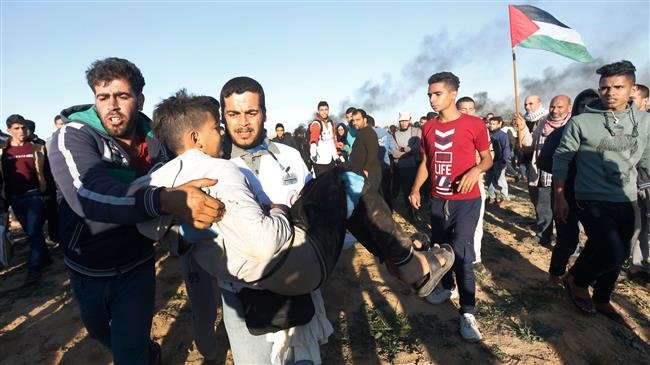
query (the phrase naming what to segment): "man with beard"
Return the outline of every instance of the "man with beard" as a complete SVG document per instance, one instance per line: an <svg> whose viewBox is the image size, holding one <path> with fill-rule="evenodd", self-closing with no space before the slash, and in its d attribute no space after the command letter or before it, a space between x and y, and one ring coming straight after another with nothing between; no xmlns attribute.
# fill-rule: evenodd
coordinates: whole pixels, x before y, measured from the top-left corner
<svg viewBox="0 0 650 365"><path fill-rule="evenodd" d="M600 76L599 85L600 100L587 105L584 113L572 118L566 127L559 146L554 153L553 170L556 219L565 220L570 209L564 196L565 181L569 168L569 163L575 159L577 171L575 182L575 197L580 210L580 220L584 227L587 237L585 248L563 280L570 298L581 311L590 314L601 313L629 329L631 324L611 305L611 298L623 263L629 256L631 239L634 232L637 191L637 167L650 171L650 115L638 110L629 100L635 84L635 67L630 61L621 61L603 66L596 71ZM593 295L589 294L589 286L593 286Z"/></svg>
<svg viewBox="0 0 650 365"><path fill-rule="evenodd" d="M545 142L547 136L556 129L564 126L570 117L571 105L571 101L569 97L565 95L559 95L554 97L551 101L549 112L545 120L541 121L532 133L529 132L527 127L522 124L522 120L518 118L518 127L521 131L522 135L521 141L526 151L532 152L531 161L528 170L528 182L529 192L536 212L537 220L533 235L523 240L532 243L539 243L543 245L550 245L552 240L553 226L552 189L552 175L542 170L537 167L537 161Z"/></svg>
<svg viewBox="0 0 650 365"><path fill-rule="evenodd" d="M60 239L73 293L79 305L81 318L89 334L111 350L115 364L160 364L160 346L149 338L154 308L155 277L153 241L140 234L135 225L164 213L173 215L197 228L207 228L221 213L221 203L203 193L200 188L213 185L217 181L209 179L194 180L176 188L157 188L149 186L130 186L130 182L147 173L151 166L166 159L165 150L150 134L150 120L141 111L144 101L143 89L145 82L140 70L131 62L116 57L95 61L86 72L88 84L94 93L96 103L68 108L61 113L66 124L52 136L52 149L49 154L53 176L64 198L60 202L61 229Z"/></svg>
<svg viewBox="0 0 650 365"><path fill-rule="evenodd" d="M518 113L515 117L514 123L517 125L525 126L530 134L533 132L541 120L543 120L547 117L548 111L544 108L540 97L536 95L530 95L525 98L524 106L526 111L522 118ZM519 173L522 177L527 175L527 170L532 158L532 152L523 150L521 145L517 144L516 146L515 153L519 162Z"/></svg>

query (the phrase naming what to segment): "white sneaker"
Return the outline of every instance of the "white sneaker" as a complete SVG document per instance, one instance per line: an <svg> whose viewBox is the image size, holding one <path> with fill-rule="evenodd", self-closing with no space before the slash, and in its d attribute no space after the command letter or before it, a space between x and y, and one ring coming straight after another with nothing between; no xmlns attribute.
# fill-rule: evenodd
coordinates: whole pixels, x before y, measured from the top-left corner
<svg viewBox="0 0 650 365"><path fill-rule="evenodd" d="M442 286L438 286L432 293L425 297L426 301L433 304L440 304L452 298L452 291L444 288Z"/></svg>
<svg viewBox="0 0 650 365"><path fill-rule="evenodd" d="M458 287L455 287L455 288L451 290L451 294L449 299L452 300L457 299L459 298L459 294Z"/></svg>
<svg viewBox="0 0 650 365"><path fill-rule="evenodd" d="M461 316L460 321L460 333L463 338L467 341L472 342L476 342L481 340L482 336L478 328L477 322L474 315L469 313L466 313Z"/></svg>

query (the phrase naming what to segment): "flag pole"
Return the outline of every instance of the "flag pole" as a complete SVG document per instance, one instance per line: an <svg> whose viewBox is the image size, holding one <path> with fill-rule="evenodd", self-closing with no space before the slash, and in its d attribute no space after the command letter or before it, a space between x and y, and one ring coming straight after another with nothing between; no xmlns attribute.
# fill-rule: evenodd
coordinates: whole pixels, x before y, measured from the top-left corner
<svg viewBox="0 0 650 365"><path fill-rule="evenodd" d="M513 72L514 83L515 105L515 118L519 117L519 106L518 85L516 67L516 61L515 46L513 46L512 49ZM518 122L517 124L518 140L519 148L522 148L522 136L521 129Z"/></svg>

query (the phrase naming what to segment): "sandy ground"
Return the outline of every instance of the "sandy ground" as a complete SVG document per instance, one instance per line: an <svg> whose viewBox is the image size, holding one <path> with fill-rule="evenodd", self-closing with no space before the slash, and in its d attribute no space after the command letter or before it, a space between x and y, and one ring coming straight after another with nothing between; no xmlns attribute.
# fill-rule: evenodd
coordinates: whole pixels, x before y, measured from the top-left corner
<svg viewBox="0 0 650 365"><path fill-rule="evenodd" d="M328 314L336 330L322 349L324 364L495 364L499 363L544 364L650 364L650 296L646 279L620 279L613 301L637 326L631 332L600 315L589 317L582 315L572 305L561 288L548 285L546 272L550 258L550 247L521 243L522 238L529 234L526 223L534 216L524 185L510 183L514 198L506 207L488 206L485 219L483 246L483 262L488 271L477 276L478 319L484 338L480 343L464 343L458 332L458 300L434 306L408 294L408 288L389 275L359 244L344 252L333 276L323 288ZM0 271L0 364L111 364L111 354L97 342L88 337L79 317L78 308L71 294L68 278L59 253L39 284L23 286L27 245L16 229L16 256L11 267ZM157 254L156 312L151 336L162 345L164 364L201 364L202 358L194 346L191 333L191 317L177 259L160 250ZM217 325L220 336L219 360L227 364L232 363L226 333L219 319ZM404 207L398 203L395 218L411 233L416 229L403 220L399 213ZM424 219L415 226L426 232L428 217L422 213Z"/></svg>

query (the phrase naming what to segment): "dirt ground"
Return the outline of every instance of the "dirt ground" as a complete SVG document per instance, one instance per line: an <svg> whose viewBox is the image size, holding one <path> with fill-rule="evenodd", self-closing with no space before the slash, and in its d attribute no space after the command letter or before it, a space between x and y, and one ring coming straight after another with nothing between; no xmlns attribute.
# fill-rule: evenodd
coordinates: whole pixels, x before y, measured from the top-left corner
<svg viewBox="0 0 650 365"><path fill-rule="evenodd" d="M632 332L602 316L586 317L575 309L561 288L546 284L551 248L520 242L530 232L525 228L534 214L523 183L510 182L513 199L507 206L488 205L485 219L482 255L487 272L477 275L478 320L484 339L476 344L464 343L458 332L458 300L434 306L408 294L408 289L394 278L358 244L344 252L333 276L322 289L329 315L335 329L327 344L321 347L324 364L561 364L650 364L650 296L647 278L621 279L617 286L613 301L637 326ZM87 334L80 320L60 253L40 283L24 286L27 245L24 239L18 240L13 265L0 272L0 364L111 364L111 354ZM202 359L192 342L191 317L177 259L159 249L157 260L156 312L151 336L162 345L164 364L200 364ZM232 363L226 334L220 319L217 324L220 335L219 359L226 364ZM416 229L399 216L403 206L398 203L395 218L411 233ZM428 216L422 213L423 220L416 225L419 230L427 232ZM20 239L20 231L13 234Z"/></svg>

